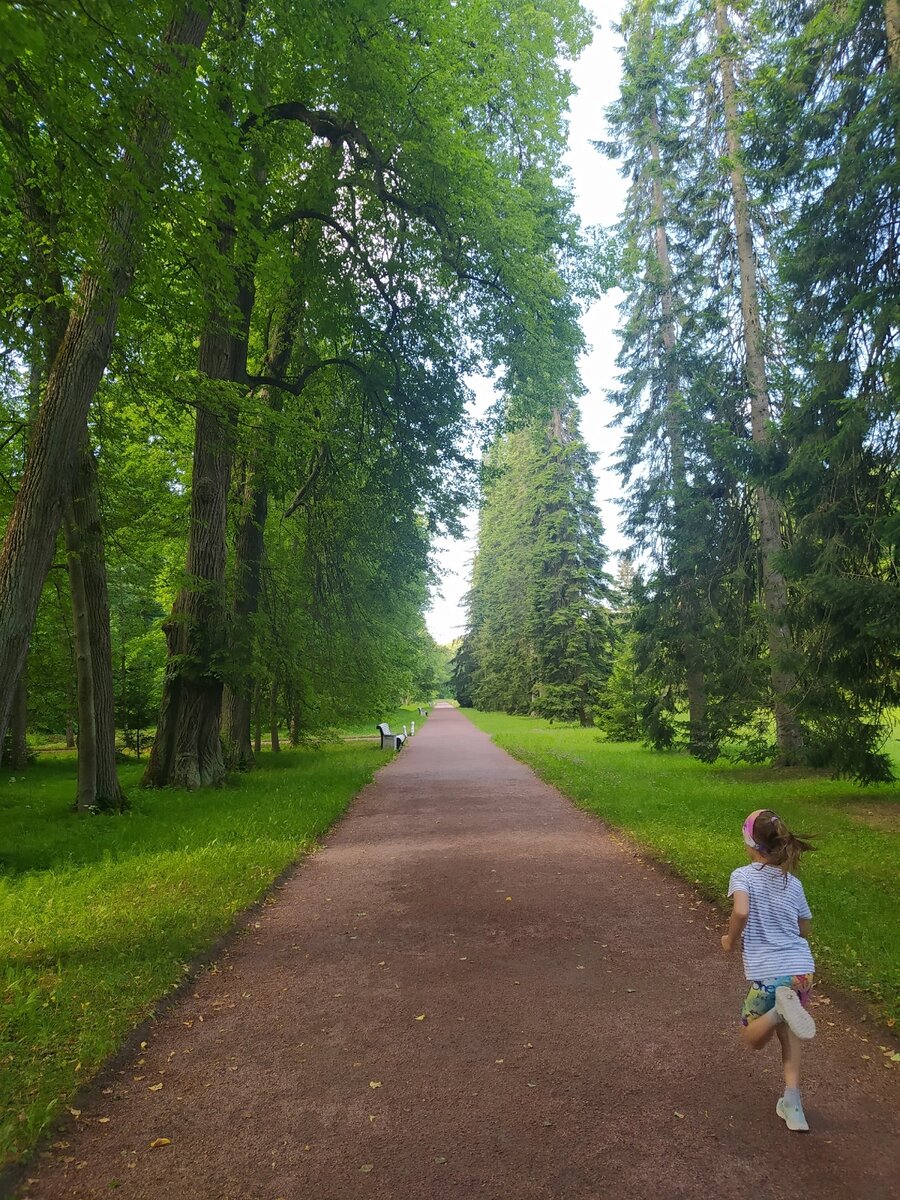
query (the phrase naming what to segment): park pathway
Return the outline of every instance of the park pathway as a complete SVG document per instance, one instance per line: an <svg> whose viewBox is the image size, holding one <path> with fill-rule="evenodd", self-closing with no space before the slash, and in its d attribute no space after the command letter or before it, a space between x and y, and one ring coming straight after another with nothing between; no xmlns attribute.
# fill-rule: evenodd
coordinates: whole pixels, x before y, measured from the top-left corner
<svg viewBox="0 0 900 1200"><path fill-rule="evenodd" d="M882 1066L878 1030L849 1015L837 999L814 1010L822 1033L809 1051L806 1096L812 1134L789 1134L773 1113L780 1079L775 1049L753 1057L736 1044L736 1017L743 988L738 962L722 959L715 912L686 886L640 859L449 707L438 707L420 732L359 796L349 814L222 954L154 1024L143 1049L102 1076L71 1127L33 1163L25 1195L46 1200L115 1197L142 1200L740 1200L806 1196L822 1200L883 1200L900 1195L897 1071Z"/></svg>

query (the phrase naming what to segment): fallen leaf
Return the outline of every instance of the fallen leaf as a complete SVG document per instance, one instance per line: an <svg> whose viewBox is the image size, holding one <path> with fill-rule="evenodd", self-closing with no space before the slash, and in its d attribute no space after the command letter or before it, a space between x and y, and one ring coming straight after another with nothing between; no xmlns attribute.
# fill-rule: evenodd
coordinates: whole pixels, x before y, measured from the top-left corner
<svg viewBox="0 0 900 1200"><path fill-rule="evenodd" d="M98 1123L102 1123L104 1124L110 1122L110 1118L107 1116L97 1118Z"/></svg>
<svg viewBox="0 0 900 1200"><path fill-rule="evenodd" d="M682 1119L684 1119L685 1115L685 1114L681 1112L675 1111L674 1114L677 1118Z"/></svg>
<svg viewBox="0 0 900 1200"><path fill-rule="evenodd" d="M150 1142L150 1148L160 1148L171 1144L171 1139L164 1137L158 1138Z"/></svg>
<svg viewBox="0 0 900 1200"><path fill-rule="evenodd" d="M512 899L512 897L511 896L507 896L506 899L506 901L511 901Z"/></svg>
<svg viewBox="0 0 900 1200"><path fill-rule="evenodd" d="M890 1061L895 1062L900 1062L900 1053L894 1053L890 1055Z"/></svg>
<svg viewBox="0 0 900 1200"><path fill-rule="evenodd" d="M364 1164L359 1167L360 1172L365 1173L370 1173L373 1169L373 1164Z"/></svg>
<svg viewBox="0 0 900 1200"><path fill-rule="evenodd" d="M550 1120L546 1120L541 1123L545 1127L552 1127L554 1124L554 1122Z"/></svg>
<svg viewBox="0 0 900 1200"><path fill-rule="evenodd" d="M504 1059L500 1058L502 1059L497 1059L495 1060L495 1064L502 1064L504 1063Z"/></svg>
<svg viewBox="0 0 900 1200"><path fill-rule="evenodd" d="M444 1164L447 1162L447 1158L444 1156L435 1156L433 1159L434 1163L439 1164Z"/></svg>
<svg viewBox="0 0 900 1200"><path fill-rule="evenodd" d="M163 1089L163 1083L162 1082L153 1085L149 1085L148 1090L152 1092L157 1092Z"/></svg>
<svg viewBox="0 0 900 1200"><path fill-rule="evenodd" d="M76 1120L80 1118L81 1114L81 1110L70 1107L68 1110L69 1112Z"/></svg>
<svg viewBox="0 0 900 1200"><path fill-rule="evenodd" d="M369 1086L373 1089L380 1088L382 1085L380 1081L370 1081Z"/></svg>
<svg viewBox="0 0 900 1200"><path fill-rule="evenodd" d="M423 1021L426 1019L426 1015L424 1012L423 1014L416 1016L415 1019L417 1021Z"/></svg>

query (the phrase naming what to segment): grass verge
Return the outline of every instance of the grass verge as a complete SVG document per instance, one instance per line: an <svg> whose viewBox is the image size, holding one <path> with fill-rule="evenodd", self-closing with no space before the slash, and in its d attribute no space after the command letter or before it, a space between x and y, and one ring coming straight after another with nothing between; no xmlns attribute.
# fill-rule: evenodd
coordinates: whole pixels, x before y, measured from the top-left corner
<svg viewBox="0 0 900 1200"><path fill-rule="evenodd" d="M293 860L313 845L390 755L366 743L263 754L254 773L236 777L222 789L188 793L173 790L142 792L137 785L143 765L126 766L121 773L134 807L125 816L84 818L70 812L74 791L74 759L41 761L19 777L0 771L0 990L0 1165L24 1157L58 1109L116 1048L130 1029L152 1011L155 1001L180 982L187 962L205 951Z"/></svg>
<svg viewBox="0 0 900 1200"><path fill-rule="evenodd" d="M801 872L814 917L813 945L820 975L845 989L866 995L891 1025L900 1020L900 894L900 788L895 784L864 788L810 773L719 764L707 765L680 754L655 752L637 745L605 742L596 730L556 725L537 719L463 710L493 740L575 801L625 833L711 897L723 899L731 870L745 862L740 826L749 811L772 807L798 832L812 834L818 849L804 858Z"/></svg>

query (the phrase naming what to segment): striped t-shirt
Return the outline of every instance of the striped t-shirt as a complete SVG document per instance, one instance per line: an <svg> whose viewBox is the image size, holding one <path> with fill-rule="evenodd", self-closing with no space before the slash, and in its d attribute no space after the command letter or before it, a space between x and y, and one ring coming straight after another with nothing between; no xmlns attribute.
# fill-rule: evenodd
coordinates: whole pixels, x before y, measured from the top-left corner
<svg viewBox="0 0 900 1200"><path fill-rule="evenodd" d="M739 890L749 894L749 917L743 933L743 959L746 979L756 981L813 972L815 968L808 941L799 934L798 919L812 916L801 883L796 877L768 864L753 863L734 870L730 878L728 896Z"/></svg>

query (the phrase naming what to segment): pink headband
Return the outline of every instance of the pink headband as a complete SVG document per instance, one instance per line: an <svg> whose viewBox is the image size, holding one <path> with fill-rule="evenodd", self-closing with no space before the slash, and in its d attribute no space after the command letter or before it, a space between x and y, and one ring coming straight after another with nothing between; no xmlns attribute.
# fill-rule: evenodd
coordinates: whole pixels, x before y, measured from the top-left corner
<svg viewBox="0 0 900 1200"><path fill-rule="evenodd" d="M753 834L754 826L757 819L762 813L770 810L759 809L751 813L746 819L743 824L742 830L744 843L749 847L756 850L762 852L764 848L755 841Z"/></svg>

